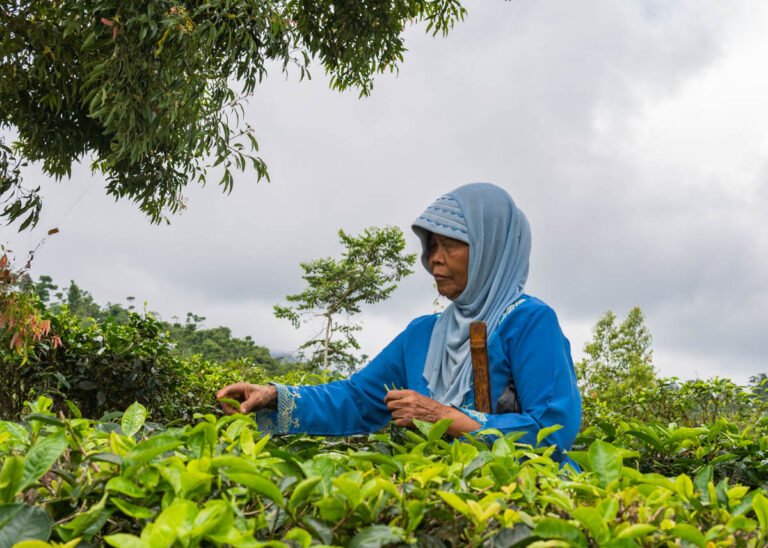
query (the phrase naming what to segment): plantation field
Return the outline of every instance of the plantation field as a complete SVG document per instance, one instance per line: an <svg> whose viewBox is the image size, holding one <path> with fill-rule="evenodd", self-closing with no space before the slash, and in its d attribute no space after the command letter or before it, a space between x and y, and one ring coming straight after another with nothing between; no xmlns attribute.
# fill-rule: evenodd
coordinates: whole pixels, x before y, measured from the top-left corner
<svg viewBox="0 0 768 548"><path fill-rule="evenodd" d="M233 339L227 329L200 330L195 322L170 326L152 314L82 303L82 294L72 291L67 303L45 306L41 297L17 292L10 301L22 321L0 335L2 345L15 344L16 352L0 352L3 380L0 387L0 485L0 547L79 546L153 547L236 546L554 546L768 546L768 392L764 375L745 388L725 379L683 381L658 377L651 361L650 338L638 308L621 323L609 312L599 322L577 370L583 401L582 429L569 455L582 469L562 468L550 458L554 448L518 445L518 435L488 431L456 441L445 437L447 423L419 423L414 430L391 427L373 435L349 438L271 437L262 434L251 416L221 416L213 395L218 388L237 381L313 385L338 378L338 374L315 372L305 364L274 359L250 340Z"/></svg>
<svg viewBox="0 0 768 548"><path fill-rule="evenodd" d="M49 545L139 547L226 545L238 546L299 546L322 545L377 546L413 544L423 546L765 546L768 541L768 433L745 432L723 418L711 426L662 428L632 421L587 428L572 456L584 468L580 474L549 459L552 448L517 445L513 435L451 441L443 438L447 423L420 423L415 431L396 429L364 437L338 439L291 436L275 439L261 435L251 416L199 415L187 424L162 426L148 421L141 403L99 421L50 413L52 401L44 396L28 406L23 422L0 422L0 500L0 547L29 538L18 546Z"/></svg>

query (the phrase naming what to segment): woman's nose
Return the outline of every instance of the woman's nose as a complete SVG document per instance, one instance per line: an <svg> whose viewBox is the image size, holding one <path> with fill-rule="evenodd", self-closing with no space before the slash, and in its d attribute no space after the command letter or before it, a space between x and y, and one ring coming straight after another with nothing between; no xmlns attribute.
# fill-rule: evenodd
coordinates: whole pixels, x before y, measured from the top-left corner
<svg viewBox="0 0 768 548"><path fill-rule="evenodd" d="M444 258L442 254L437 247L436 249L431 250L428 257L428 265L431 267L436 264L442 264Z"/></svg>

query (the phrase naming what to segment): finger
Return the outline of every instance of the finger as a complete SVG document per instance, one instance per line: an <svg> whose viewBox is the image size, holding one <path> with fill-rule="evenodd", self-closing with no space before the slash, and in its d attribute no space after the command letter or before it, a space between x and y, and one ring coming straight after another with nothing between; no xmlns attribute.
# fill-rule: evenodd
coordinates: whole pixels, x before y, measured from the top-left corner
<svg viewBox="0 0 768 548"><path fill-rule="evenodd" d="M384 402L389 402L398 399L398 395L396 394L400 391L395 390L391 390L386 393L386 394L384 398Z"/></svg>
<svg viewBox="0 0 768 548"><path fill-rule="evenodd" d="M390 411L407 407L410 407L409 403L401 398L397 400L391 400L385 403Z"/></svg>
<svg viewBox="0 0 768 548"><path fill-rule="evenodd" d="M262 405L263 395L260 390L255 390L248 396L246 400L241 403L239 411L241 413L247 413L253 410L260 408Z"/></svg>
<svg viewBox="0 0 768 548"><path fill-rule="evenodd" d="M409 415L407 411L403 409L396 409L392 411L391 415L393 419L398 419L402 418L409 417Z"/></svg>
<svg viewBox="0 0 768 548"><path fill-rule="evenodd" d="M219 398L233 396L241 395L243 392L243 388L246 383L239 382L234 384L229 385L218 391L216 394L217 399Z"/></svg>
<svg viewBox="0 0 768 548"><path fill-rule="evenodd" d="M412 420L410 419L402 418L404 419L398 419L394 421L397 426L408 427L412 426L413 424Z"/></svg>
<svg viewBox="0 0 768 548"><path fill-rule="evenodd" d="M411 394L416 394L416 392L408 389L402 390L391 390L386 394L384 402L388 401L397 400L404 398Z"/></svg>
<svg viewBox="0 0 768 548"><path fill-rule="evenodd" d="M223 412L227 415L231 415L236 413L237 411L230 405L226 403L222 402L220 402L220 406L221 406Z"/></svg>

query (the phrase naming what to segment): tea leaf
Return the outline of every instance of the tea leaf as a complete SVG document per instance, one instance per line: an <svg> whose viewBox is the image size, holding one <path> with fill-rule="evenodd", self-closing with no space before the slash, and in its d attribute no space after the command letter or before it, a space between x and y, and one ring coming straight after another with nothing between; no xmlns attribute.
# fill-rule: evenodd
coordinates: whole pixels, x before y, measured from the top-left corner
<svg viewBox="0 0 768 548"><path fill-rule="evenodd" d="M127 466L136 466L147 463L156 457L181 445L182 441L175 436L168 434L161 434L138 444L125 455L124 461Z"/></svg>
<svg viewBox="0 0 768 548"><path fill-rule="evenodd" d="M105 490L108 491L118 492L134 498L144 497L145 493L141 488L129 480L122 477L118 476L110 479L105 486Z"/></svg>
<svg viewBox="0 0 768 548"><path fill-rule="evenodd" d="M601 515L596 509L589 507L583 507L573 510L572 515L588 529L592 537L598 544L602 544L606 542L610 536L609 530Z"/></svg>
<svg viewBox="0 0 768 548"><path fill-rule="evenodd" d="M270 480L256 473L230 472L225 470L224 474L232 480L245 486L249 489L270 499L280 505L284 505L284 501L281 490Z"/></svg>
<svg viewBox="0 0 768 548"><path fill-rule="evenodd" d="M52 531L52 521L44 509L21 503L0 504L0 546L9 547L22 541L35 539L47 541Z"/></svg>
<svg viewBox="0 0 768 548"><path fill-rule="evenodd" d="M686 523L678 523L671 529L670 533L676 537L687 541L701 548L705 548L707 544L705 536L695 527Z"/></svg>
<svg viewBox="0 0 768 548"><path fill-rule="evenodd" d="M593 472L598 476L601 487L606 487L607 485L621 476L623 462L618 449L612 445L597 439L590 447L588 451L589 464Z"/></svg>
<svg viewBox="0 0 768 548"><path fill-rule="evenodd" d="M113 504L122 512L126 515L132 517L139 519L152 519L156 513L149 509L113 496L108 501Z"/></svg>
<svg viewBox="0 0 768 548"><path fill-rule="evenodd" d="M543 428L538 431L536 439L536 443L537 447L540 446L547 436L563 428L563 425L556 424L551 426Z"/></svg>
<svg viewBox="0 0 768 548"><path fill-rule="evenodd" d="M17 487L16 492L20 492L43 476L56 462L67 446L67 442L64 430L59 430L54 434L38 441L29 451L24 461L24 466L21 484Z"/></svg>
<svg viewBox="0 0 768 548"><path fill-rule="evenodd" d="M438 495L450 506L464 515L468 517L470 516L470 512L469 507L466 502L456 495L456 494L444 491L437 491Z"/></svg>
<svg viewBox="0 0 768 548"><path fill-rule="evenodd" d="M121 420L121 428L124 435L131 437L139 431L144 424L147 416L147 409L141 404L136 402L127 408Z"/></svg>
<svg viewBox="0 0 768 548"><path fill-rule="evenodd" d="M392 526L382 525L372 525L361 530L352 540L349 545L350 548L378 548L389 544L402 542L405 538L405 532L401 528Z"/></svg>
<svg viewBox="0 0 768 548"><path fill-rule="evenodd" d="M546 517L539 521L532 532L536 536L547 539L560 539L568 542L572 545L586 548L588 545L587 538L579 528L561 519L549 517Z"/></svg>
<svg viewBox="0 0 768 548"><path fill-rule="evenodd" d="M762 538L768 538L768 498L759 493L752 498L752 506L760 524L760 527L762 531Z"/></svg>
<svg viewBox="0 0 768 548"><path fill-rule="evenodd" d="M616 536L616 538L621 538L632 539L644 537L658 530L655 526L648 524L633 524L619 532Z"/></svg>
<svg viewBox="0 0 768 548"><path fill-rule="evenodd" d="M139 538L133 535L121 533L105 536L104 539L106 543L117 548L150 548L149 545L144 542Z"/></svg>
<svg viewBox="0 0 768 548"><path fill-rule="evenodd" d="M309 497L314 488L322 479L318 476L307 478L297 484L288 502L288 510L291 512L295 512L298 507Z"/></svg>
<svg viewBox="0 0 768 548"><path fill-rule="evenodd" d="M24 465L25 461L23 457L19 456L13 456L7 458L3 464L2 470L0 470L0 502L12 502L21 485L24 472Z"/></svg>

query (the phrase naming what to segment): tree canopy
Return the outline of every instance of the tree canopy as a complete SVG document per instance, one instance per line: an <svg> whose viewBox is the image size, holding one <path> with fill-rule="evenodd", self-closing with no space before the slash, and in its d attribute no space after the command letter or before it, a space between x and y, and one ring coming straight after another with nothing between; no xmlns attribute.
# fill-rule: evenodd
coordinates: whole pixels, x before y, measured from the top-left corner
<svg viewBox="0 0 768 548"><path fill-rule="evenodd" d="M146 0L130 2L115 0L6 0L0 6L0 126L18 134L13 149L0 140L0 214L8 223L21 218L21 229L36 224L42 204L36 189L24 188L18 167L25 161L40 161L44 172L58 178L69 176L74 162L90 158L92 169L106 176L108 194L131 200L156 223L184 206L182 191L189 181L205 182L210 167L223 165L222 187L229 192L233 184L231 169L255 168L258 179L268 178L266 165L257 155L258 147L252 127L243 120L244 102L274 65L286 72L293 66L304 79L313 59L328 72L332 89L358 89L361 96L371 93L374 74L395 70L405 51L403 34L407 24L426 22L427 32L445 34L466 13L458 0L206 0Z"/></svg>
<svg viewBox="0 0 768 548"><path fill-rule="evenodd" d="M593 339L584 346L585 358L576 365L582 392L588 395L598 394L605 399L623 397L650 384L655 379L655 371L652 361L652 335L645 324L644 315L639 307L634 307L629 312L625 320L619 324L615 314L609 310L600 318L593 330Z"/></svg>

